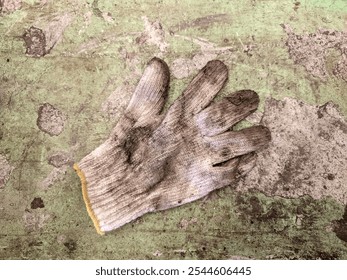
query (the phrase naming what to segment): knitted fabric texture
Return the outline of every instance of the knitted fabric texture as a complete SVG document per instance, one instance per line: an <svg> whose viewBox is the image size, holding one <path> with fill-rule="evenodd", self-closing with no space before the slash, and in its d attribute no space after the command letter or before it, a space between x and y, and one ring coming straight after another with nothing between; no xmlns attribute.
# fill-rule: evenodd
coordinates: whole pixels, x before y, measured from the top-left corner
<svg viewBox="0 0 347 280"><path fill-rule="evenodd" d="M256 151L266 146L271 138L269 130L262 126L255 126L237 131L231 130L234 125L256 110L259 102L258 94L251 90L238 91L218 101L212 101L228 79L228 69L221 61L215 60L208 63L189 84L182 94L169 108L165 114L161 113L166 100L170 76L168 67L165 62L155 57L148 64L123 115L106 141L76 164L74 166L82 182L83 195L89 214L93 221L98 233L102 234L113 230L145 214L178 206L202 198L212 191L229 185L252 169L256 161Z"/></svg>

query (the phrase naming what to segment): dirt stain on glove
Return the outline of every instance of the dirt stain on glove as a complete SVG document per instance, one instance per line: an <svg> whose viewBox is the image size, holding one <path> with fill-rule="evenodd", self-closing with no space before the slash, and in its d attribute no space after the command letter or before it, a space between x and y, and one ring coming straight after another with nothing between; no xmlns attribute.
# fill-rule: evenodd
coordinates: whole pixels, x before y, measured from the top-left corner
<svg viewBox="0 0 347 280"><path fill-rule="evenodd" d="M252 169L256 160L255 151L266 147L271 138L269 130L263 126L255 126L237 131L232 130L233 126L256 110L259 100L258 94L251 90L243 90L233 93L217 102L213 101L228 79L228 69L220 60L209 61L189 84L182 94L170 107L164 115L162 111L166 101L169 82L169 69L165 62L155 57L148 64L125 111L108 139L74 166L82 182L83 196L89 213L99 234L102 234L115 229L147 213L172 208L202 198L212 191L229 185Z"/></svg>

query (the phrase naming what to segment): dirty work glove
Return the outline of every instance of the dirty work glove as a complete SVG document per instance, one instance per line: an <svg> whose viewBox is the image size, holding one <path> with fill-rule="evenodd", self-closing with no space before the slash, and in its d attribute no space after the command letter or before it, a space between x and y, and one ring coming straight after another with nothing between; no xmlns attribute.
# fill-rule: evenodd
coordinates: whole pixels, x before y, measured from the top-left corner
<svg viewBox="0 0 347 280"><path fill-rule="evenodd" d="M231 184L234 180L251 170L256 160L255 151L265 146L270 141L270 131L262 126L255 126L238 131L231 131L232 126L256 110L259 100L258 95L250 90L241 90L216 102L212 101L226 82L228 75L227 67L219 60L209 61L190 83L181 96L171 105L166 114L161 114L166 99L169 81L169 69L165 62L154 57L148 64L125 111L108 139L74 166L82 182L83 196L90 216L97 230L101 234L115 229L145 214L178 206L202 198L210 192Z"/></svg>

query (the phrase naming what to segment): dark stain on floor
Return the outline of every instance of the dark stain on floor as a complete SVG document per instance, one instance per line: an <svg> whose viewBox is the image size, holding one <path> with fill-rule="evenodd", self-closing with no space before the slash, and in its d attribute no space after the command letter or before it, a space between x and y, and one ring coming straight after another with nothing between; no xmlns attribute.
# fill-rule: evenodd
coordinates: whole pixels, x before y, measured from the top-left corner
<svg viewBox="0 0 347 280"><path fill-rule="evenodd" d="M44 204L42 198L38 197L35 197L31 203L31 209L44 208Z"/></svg>
<svg viewBox="0 0 347 280"><path fill-rule="evenodd" d="M68 240L62 244L68 249L69 253L75 252L74 251L77 249L77 245L76 241L75 241L71 239Z"/></svg>
<svg viewBox="0 0 347 280"><path fill-rule="evenodd" d="M288 36L286 43L290 57L294 60L295 63L304 66L307 72L313 76L322 80L326 80L331 74L346 81L347 81L347 70L346 63L347 61L346 56L347 52L345 47L347 40L347 33L345 32L333 30L321 29L314 33L296 34L289 25L283 24L282 26L287 34ZM328 61L331 57L331 50L336 51L337 55L337 59L332 68L334 69L329 69L329 65Z"/></svg>

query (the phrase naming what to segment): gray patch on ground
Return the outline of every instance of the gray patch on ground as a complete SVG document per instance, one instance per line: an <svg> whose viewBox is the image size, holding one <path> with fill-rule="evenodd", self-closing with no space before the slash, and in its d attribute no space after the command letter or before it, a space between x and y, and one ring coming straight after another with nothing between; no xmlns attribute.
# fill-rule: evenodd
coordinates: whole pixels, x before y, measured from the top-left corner
<svg viewBox="0 0 347 280"><path fill-rule="evenodd" d="M46 37L42 29L32 26L27 30L25 31L22 37L24 41L26 48L26 52L25 52L28 56L37 57L41 57L45 55L46 53Z"/></svg>
<svg viewBox="0 0 347 280"><path fill-rule="evenodd" d="M165 40L165 32L160 22L158 21L151 21L145 16L142 17L144 24L145 29L143 33L135 41L139 44L144 44L144 43L157 46L160 50L161 52L165 52L169 46L169 45Z"/></svg>
<svg viewBox="0 0 347 280"><path fill-rule="evenodd" d="M288 36L286 43L290 57L297 64L304 66L307 72L313 76L321 79L326 80L329 75L327 68L326 61L329 55L329 51L334 50L338 52L341 56L339 61L335 65L333 71L334 75L347 81L346 65L347 59L347 34L346 32L323 29L319 29L316 33L307 34L309 33L301 34L295 34L291 27L288 25L283 24L282 26L287 34Z"/></svg>
<svg viewBox="0 0 347 280"><path fill-rule="evenodd" d="M9 178L14 167L11 166L7 160L6 157L0 154L0 189L4 187Z"/></svg>
<svg viewBox="0 0 347 280"><path fill-rule="evenodd" d="M26 209L23 215L23 220L25 229L29 232L37 231L43 228L47 222L51 221L53 218L53 216L43 209L39 209L31 210Z"/></svg>
<svg viewBox="0 0 347 280"><path fill-rule="evenodd" d="M282 102L274 99L267 99L265 105L265 112L261 123L270 129L272 136L272 141L268 148L258 153L258 160L254 169L235 186L238 191L246 191L250 189L257 189L270 196L279 196L287 198L296 198L304 195L308 195L316 199L324 197L331 197L340 202L347 204L347 174L346 170L347 154L347 123L335 104L329 102L322 106L313 106L291 98L284 98Z"/></svg>
<svg viewBox="0 0 347 280"><path fill-rule="evenodd" d="M62 133L65 124L66 118L66 116L58 109L54 107L50 104L49 103L45 103L39 107L38 114L37 125L43 132L47 133L51 136L56 136Z"/></svg>
<svg viewBox="0 0 347 280"><path fill-rule="evenodd" d="M20 0L0 0L0 14L4 14L11 13L21 8L22 6L22 1Z"/></svg>
<svg viewBox="0 0 347 280"><path fill-rule="evenodd" d="M67 166L65 165L62 166L53 168L52 170L47 176L40 184L40 187L46 189L50 188L53 184L62 180L67 172Z"/></svg>
<svg viewBox="0 0 347 280"><path fill-rule="evenodd" d="M48 159L48 163L53 166L58 168L64 166L68 165L70 166L74 162L69 155L63 152L57 152L59 153L52 154Z"/></svg>

